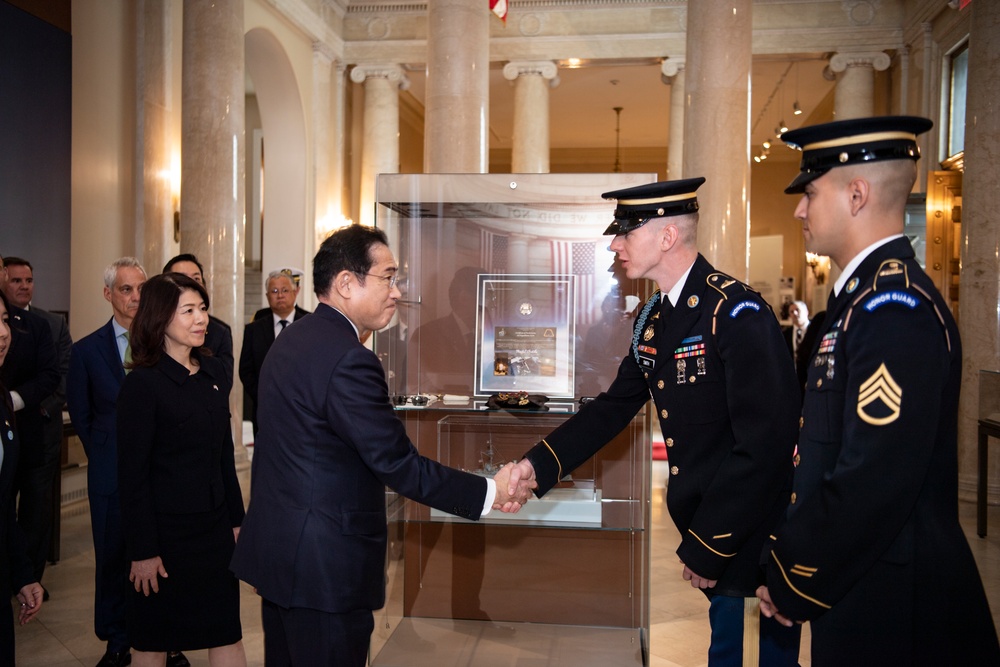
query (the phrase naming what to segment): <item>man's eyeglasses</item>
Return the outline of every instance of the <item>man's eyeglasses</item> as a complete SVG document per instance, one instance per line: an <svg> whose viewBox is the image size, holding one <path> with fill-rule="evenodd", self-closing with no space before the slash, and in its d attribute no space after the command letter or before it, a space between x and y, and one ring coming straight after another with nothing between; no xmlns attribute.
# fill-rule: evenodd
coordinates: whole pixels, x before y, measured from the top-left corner
<svg viewBox="0 0 1000 667"><path fill-rule="evenodd" d="M285 288L273 288L267 291L268 293L275 296L280 294L283 295L287 295L295 291L287 287Z"/></svg>
<svg viewBox="0 0 1000 667"><path fill-rule="evenodd" d="M391 291L396 285L399 277L398 273L391 276L384 276L373 274L367 273L363 275L377 278L384 281L388 281L388 286Z"/></svg>

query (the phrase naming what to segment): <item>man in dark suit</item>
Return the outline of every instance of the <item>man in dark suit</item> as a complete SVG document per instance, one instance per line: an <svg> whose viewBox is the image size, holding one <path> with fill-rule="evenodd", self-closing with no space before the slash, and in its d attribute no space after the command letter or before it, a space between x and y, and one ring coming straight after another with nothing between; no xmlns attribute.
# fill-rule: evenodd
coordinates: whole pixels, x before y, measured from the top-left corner
<svg viewBox="0 0 1000 667"><path fill-rule="evenodd" d="M601 195L618 200L614 221L605 232L629 279L651 278L661 288L646 302L634 324L632 343L610 387L529 451L517 465L511 479L536 479L540 496L621 432L653 395L671 466L667 494L667 507L682 537L677 553L683 565L682 577L710 597L709 617L712 630L708 664L739 664L760 652L760 665L797 666L799 633L759 614L755 592L761 581L760 556L769 534L779 521L789 497L799 398L792 361L785 347L777 319L760 295L730 276L716 271L697 250L697 191L704 177L643 185ZM746 632L760 632L756 639L743 640Z"/></svg>
<svg viewBox="0 0 1000 667"><path fill-rule="evenodd" d="M46 396L27 419L38 424L31 423L25 427L30 432L34 427L40 434L40 441L32 444L27 457L23 457L18 482L19 501L18 506L18 519L24 531L28 546L28 552L33 564L36 581L41 581L46 562L51 552L54 522L58 521L59 503L53 500L53 488L58 474L62 439L62 412L65 401L65 378L68 368L72 342L65 319L61 316L38 308L32 304L34 287L33 267L27 260L16 257L7 257L5 261L7 270L7 281L4 289L11 304L46 321L54 348L58 383L54 391Z"/></svg>
<svg viewBox="0 0 1000 667"><path fill-rule="evenodd" d="M104 326L74 344L67 379L67 402L71 420L88 456L88 491L96 562L95 609L95 633L108 647L97 667L114 667L130 664L131 658L125 623L129 567L126 558L118 488L116 405L119 389L125 377L124 363L130 359L129 330L138 307L141 288L146 279L146 272L134 257L122 257L108 266L104 274L104 297L112 304L113 316Z"/></svg>
<svg viewBox="0 0 1000 667"><path fill-rule="evenodd" d="M906 201L917 177L918 135L931 129L931 120L913 117L884 117L846 120L793 130L781 138L802 151L801 172L784 192L803 195L794 214L802 223L807 251L828 256L844 270L834 286L807 379L801 418L793 502L771 545L766 587L759 590L763 611L787 622L811 622L812 665L1000 665L1000 647L977 567L958 520L957 419L962 367L960 334L946 302L916 261L910 242L903 234Z"/></svg>
<svg viewBox="0 0 1000 667"><path fill-rule="evenodd" d="M234 365L233 343L231 327L221 319L209 315L209 324L206 332L205 347L211 350L213 356L223 362L230 383L232 385ZM176 272L187 276L204 286L204 269L194 254L184 253L176 256L167 262L163 269L163 273Z"/></svg>
<svg viewBox="0 0 1000 667"><path fill-rule="evenodd" d="M409 498L474 521L498 503L516 502L506 493L510 464L493 479L454 470L419 455L390 405L384 373L376 355L361 342L390 322L400 293L395 284L397 266L383 231L354 224L331 234L323 243L314 260L313 279L320 305L314 314L289 329L276 340L263 365L260 386L260 429L252 465L251 498L231 566L236 575L256 588L261 596L266 664L359 667L366 664L374 610L383 606L385 598L384 574L387 537L385 503L386 486ZM522 485L516 499L524 501L529 491Z"/></svg>
<svg viewBox="0 0 1000 667"><path fill-rule="evenodd" d="M239 375L250 401L250 417L255 437L259 430L258 413L258 391L261 369L267 354L278 335L294 322L306 316L310 313L296 305L299 289L293 280L291 271L287 270L270 272L266 285L266 295L269 306L268 313L271 315L255 316L254 320L245 326L244 335L239 364Z"/></svg>

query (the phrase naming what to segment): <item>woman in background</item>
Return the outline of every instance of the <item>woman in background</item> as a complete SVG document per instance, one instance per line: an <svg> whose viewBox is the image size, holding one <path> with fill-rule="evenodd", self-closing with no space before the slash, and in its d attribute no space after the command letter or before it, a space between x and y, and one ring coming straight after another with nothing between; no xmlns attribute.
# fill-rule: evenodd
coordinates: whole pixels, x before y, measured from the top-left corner
<svg viewBox="0 0 1000 667"><path fill-rule="evenodd" d="M7 584L11 592L15 593L20 605L19 622L23 626L39 612L43 599L43 590L39 582L34 581L33 568L26 552L25 538L16 520L13 484L17 465L18 447L12 403L8 391L0 383L0 479L0 581ZM10 604L4 603L0 605L0 664L13 665L15 661L13 616ZM2 366L11 343L11 335L8 310L8 300L0 289L0 366ZM0 262L0 271L5 271Z"/></svg>
<svg viewBox="0 0 1000 667"><path fill-rule="evenodd" d="M207 649L212 667L246 666L239 614L239 584L228 567L245 511L236 474L228 402L230 384L222 362L202 351L208 323L208 295L202 285L180 273L165 273L150 279L143 285L141 302L131 329L132 362L118 399L119 480L127 557L131 561L130 580L136 589L129 601L127 625L135 667L166 664L167 651Z"/></svg>

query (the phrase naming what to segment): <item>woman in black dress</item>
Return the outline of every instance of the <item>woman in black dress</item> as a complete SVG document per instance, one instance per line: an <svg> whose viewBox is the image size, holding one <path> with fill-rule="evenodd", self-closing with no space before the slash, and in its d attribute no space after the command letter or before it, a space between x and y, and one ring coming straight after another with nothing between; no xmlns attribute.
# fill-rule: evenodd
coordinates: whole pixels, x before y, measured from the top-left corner
<svg viewBox="0 0 1000 667"><path fill-rule="evenodd" d="M208 296L203 286L182 274L168 273L151 278L143 285L141 302L131 329L131 365L118 399L119 483L127 556L131 562L130 579L136 589L129 601L127 624L134 666L165 665L166 651L208 649L212 667L246 666L239 614L239 584L228 568L245 510L236 474L228 401L230 387L222 362L202 352L208 321Z"/></svg>
<svg viewBox="0 0 1000 667"><path fill-rule="evenodd" d="M34 580L33 569L26 552L25 539L16 521L13 487L18 455L18 442L15 430L14 413L8 391L0 383L0 581L11 592L15 592L20 605L19 622L22 626L31 620L40 609L43 599L43 590L40 584ZM10 604L3 602L0 606L0 665L13 665L15 660L13 618ZM7 298L0 289L0 366L2 366L10 346L11 338Z"/></svg>

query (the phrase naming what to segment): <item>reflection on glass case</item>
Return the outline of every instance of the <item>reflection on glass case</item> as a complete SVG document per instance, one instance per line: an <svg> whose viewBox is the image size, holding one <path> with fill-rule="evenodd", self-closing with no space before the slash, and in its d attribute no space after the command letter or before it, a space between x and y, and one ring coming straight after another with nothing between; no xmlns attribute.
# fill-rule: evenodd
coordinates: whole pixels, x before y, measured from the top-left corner
<svg viewBox="0 0 1000 667"><path fill-rule="evenodd" d="M655 174L381 175L377 183L376 226L384 230L399 264L401 296L393 322L374 336L373 347L384 365L390 394L410 438L422 455L474 474L492 476L552 431L611 383L629 347L633 318L652 287L626 278L602 233L612 219L614 202L603 200L600 193L655 181ZM491 513L474 523L386 492L389 534L386 607L377 614L371 649L372 666L500 664L648 665L650 448L647 416L640 413L622 433L540 499L534 497L518 514Z"/></svg>

